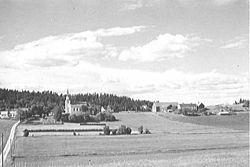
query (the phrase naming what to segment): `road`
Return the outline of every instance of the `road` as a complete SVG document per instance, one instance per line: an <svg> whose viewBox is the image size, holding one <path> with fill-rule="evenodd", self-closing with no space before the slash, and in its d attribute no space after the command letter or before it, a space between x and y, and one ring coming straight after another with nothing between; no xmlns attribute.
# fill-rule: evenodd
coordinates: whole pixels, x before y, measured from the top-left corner
<svg viewBox="0 0 250 167"><path fill-rule="evenodd" d="M12 143L15 135L15 132L16 128L20 122L19 120L18 122L13 125L11 129L9 137L4 148L3 155L3 161L5 161L10 150L11 146ZM0 154L0 166L2 166L2 154Z"/></svg>

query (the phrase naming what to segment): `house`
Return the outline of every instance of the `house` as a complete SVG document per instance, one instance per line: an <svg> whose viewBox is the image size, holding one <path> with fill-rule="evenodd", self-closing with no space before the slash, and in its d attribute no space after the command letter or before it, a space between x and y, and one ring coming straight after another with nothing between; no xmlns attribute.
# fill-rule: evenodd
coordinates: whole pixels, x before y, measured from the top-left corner
<svg viewBox="0 0 250 167"><path fill-rule="evenodd" d="M16 109L12 109L14 110L5 111L1 111L0 116L0 118L3 118L1 119L6 118L15 118L18 112L18 110Z"/></svg>
<svg viewBox="0 0 250 167"><path fill-rule="evenodd" d="M88 111L88 106L87 102L80 102L76 104L71 104L69 97L69 92L67 89L67 95L65 101L65 113L72 114L85 114L89 115L90 113L89 109Z"/></svg>
<svg viewBox="0 0 250 167"><path fill-rule="evenodd" d="M198 109L198 108L197 104L192 104L194 103L185 104L183 103L178 105L178 109L184 111L197 111Z"/></svg>
<svg viewBox="0 0 250 167"><path fill-rule="evenodd" d="M106 112L113 113L114 112L113 109L111 109L110 105L108 105L106 111Z"/></svg>
<svg viewBox="0 0 250 167"><path fill-rule="evenodd" d="M109 104L106 109L102 106L101 109L101 113L106 113L104 112L113 113L114 112L112 108L111 108Z"/></svg>
<svg viewBox="0 0 250 167"><path fill-rule="evenodd" d="M106 111L102 105L101 110L101 112L104 113Z"/></svg>
<svg viewBox="0 0 250 167"><path fill-rule="evenodd" d="M156 101L158 102L154 102L152 108L152 112L165 112L172 111L176 109L177 109L178 103L179 102L162 102Z"/></svg>
<svg viewBox="0 0 250 167"><path fill-rule="evenodd" d="M242 104L235 104L228 107L230 107L232 111L237 112L241 112L247 110L243 107L244 103L240 103Z"/></svg>
<svg viewBox="0 0 250 167"><path fill-rule="evenodd" d="M231 115L229 111L221 110L221 111L216 114L218 115L222 115L220 116L227 115Z"/></svg>
<svg viewBox="0 0 250 167"><path fill-rule="evenodd" d="M18 110L10 110L9 113L9 117L11 118L15 118L17 116L18 112Z"/></svg>
<svg viewBox="0 0 250 167"><path fill-rule="evenodd" d="M9 111L1 111L0 114L0 118L2 119L9 118Z"/></svg>

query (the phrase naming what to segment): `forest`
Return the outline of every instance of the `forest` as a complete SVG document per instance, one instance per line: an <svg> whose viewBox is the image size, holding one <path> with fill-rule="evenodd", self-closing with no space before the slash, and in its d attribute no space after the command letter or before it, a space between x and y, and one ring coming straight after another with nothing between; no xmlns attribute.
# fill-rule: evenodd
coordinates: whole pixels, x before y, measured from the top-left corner
<svg viewBox="0 0 250 167"><path fill-rule="evenodd" d="M48 114L51 110L57 106L63 108L66 95L60 94L50 91L46 91L40 92L23 90L21 91L8 89L4 89L0 88L0 110L7 110L15 108L28 108L40 115L43 114ZM143 100L135 100L131 98L124 96L118 96L113 94L101 93L88 93L84 94L78 94L70 95L71 104L82 102L87 102L91 106L98 108L102 107L107 108L109 105L114 112L125 111L149 111L153 103L149 101Z"/></svg>

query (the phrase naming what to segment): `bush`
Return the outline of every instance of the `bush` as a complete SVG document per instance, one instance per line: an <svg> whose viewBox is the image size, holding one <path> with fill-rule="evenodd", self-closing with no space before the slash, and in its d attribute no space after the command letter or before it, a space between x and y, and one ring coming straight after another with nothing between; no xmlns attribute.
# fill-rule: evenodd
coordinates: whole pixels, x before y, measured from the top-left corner
<svg viewBox="0 0 250 167"><path fill-rule="evenodd" d="M115 116L110 113L98 113L96 116L95 120L100 122L101 121L116 121L116 120Z"/></svg>
<svg viewBox="0 0 250 167"><path fill-rule="evenodd" d="M113 129L112 131L112 135L116 135L117 131L117 129Z"/></svg>
<svg viewBox="0 0 250 167"><path fill-rule="evenodd" d="M68 116L68 120L71 122L77 122L77 116L74 114Z"/></svg>
<svg viewBox="0 0 250 167"><path fill-rule="evenodd" d="M105 121L116 121L116 120L115 116L110 113L104 113L104 117Z"/></svg>
<svg viewBox="0 0 250 167"><path fill-rule="evenodd" d="M121 125L118 130L118 134L126 134L126 126L125 125Z"/></svg>
<svg viewBox="0 0 250 167"><path fill-rule="evenodd" d="M98 113L96 116L96 121L100 121L98 122L103 121L105 120L104 113Z"/></svg>
<svg viewBox="0 0 250 167"><path fill-rule="evenodd" d="M69 114L67 112L66 114L62 114L61 119L63 122L68 122L69 120Z"/></svg>
<svg viewBox="0 0 250 167"><path fill-rule="evenodd" d="M151 133L147 128L145 131L145 134L151 134Z"/></svg>
<svg viewBox="0 0 250 167"><path fill-rule="evenodd" d="M140 126L138 129L139 134L142 134L143 132L143 126Z"/></svg>
<svg viewBox="0 0 250 167"><path fill-rule="evenodd" d="M81 113L82 114L79 114L75 115L77 114L68 115L68 121L71 122L79 123L84 122L92 122L109 121L114 121L116 120L115 116L110 113L99 113L95 116L92 116ZM65 118L63 118L63 121L67 122L67 119ZM65 116L62 117L66 117L66 113Z"/></svg>
<svg viewBox="0 0 250 167"><path fill-rule="evenodd" d="M110 135L110 131L109 126L105 126L103 130L105 135Z"/></svg>
<svg viewBox="0 0 250 167"><path fill-rule="evenodd" d="M118 134L122 134L120 135L127 134L131 134L132 130L130 127L126 127L125 125L121 125L118 130Z"/></svg>
<svg viewBox="0 0 250 167"><path fill-rule="evenodd" d="M131 128L127 127L126 128L126 134L131 134L132 130Z"/></svg>
<svg viewBox="0 0 250 167"><path fill-rule="evenodd" d="M29 135L29 130L25 129L23 132L24 134L23 135L24 137L28 137Z"/></svg>

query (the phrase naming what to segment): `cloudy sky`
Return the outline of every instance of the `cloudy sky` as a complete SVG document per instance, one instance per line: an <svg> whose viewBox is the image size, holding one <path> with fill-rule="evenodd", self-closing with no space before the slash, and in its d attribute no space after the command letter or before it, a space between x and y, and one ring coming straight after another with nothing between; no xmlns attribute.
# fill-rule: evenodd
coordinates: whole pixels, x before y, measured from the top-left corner
<svg viewBox="0 0 250 167"><path fill-rule="evenodd" d="M103 92L129 96L135 98L150 100L189 102L203 102L207 104L230 103L241 97L247 98L249 94L248 20L248 0L136 0L7 0L0 0L0 87L21 90L34 90L39 91L50 90L65 94L67 87L71 93Z"/></svg>

